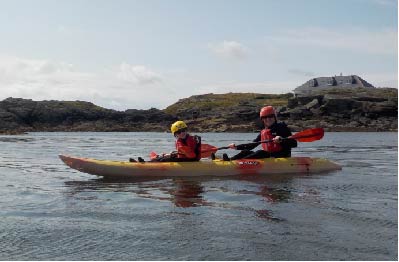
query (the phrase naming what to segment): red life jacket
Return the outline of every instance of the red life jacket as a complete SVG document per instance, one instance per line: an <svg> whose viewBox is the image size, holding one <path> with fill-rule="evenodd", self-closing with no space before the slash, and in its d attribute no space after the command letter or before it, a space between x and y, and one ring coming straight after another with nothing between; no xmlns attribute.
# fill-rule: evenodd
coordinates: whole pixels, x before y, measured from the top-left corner
<svg viewBox="0 0 399 262"><path fill-rule="evenodd" d="M199 160L201 159L200 148L201 144L201 140L200 137L196 136L187 135L185 139L177 139L175 143L177 152L178 152L178 158L194 159Z"/></svg>
<svg viewBox="0 0 399 262"><path fill-rule="evenodd" d="M262 143L262 146L263 150L271 153L275 152L279 152L283 150L283 149L280 144L276 143L275 143L273 141L266 143ZM263 129L261 132L261 139L262 141L267 140L272 140L275 136L271 134L271 129Z"/></svg>

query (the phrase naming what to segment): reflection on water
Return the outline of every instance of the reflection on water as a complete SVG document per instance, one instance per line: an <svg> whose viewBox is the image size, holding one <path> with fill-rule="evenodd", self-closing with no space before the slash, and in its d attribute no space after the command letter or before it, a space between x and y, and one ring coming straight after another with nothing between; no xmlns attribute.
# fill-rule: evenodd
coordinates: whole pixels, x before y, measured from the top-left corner
<svg viewBox="0 0 399 262"><path fill-rule="evenodd" d="M173 179L174 189L169 190L171 197L172 202L175 206L184 208L198 206L209 205L203 198L202 194L204 193L204 189L199 181L187 181L183 179Z"/></svg>
<svg viewBox="0 0 399 262"><path fill-rule="evenodd" d="M151 177L152 178L116 178L118 179L102 178L85 181L68 181L64 183L68 189L65 194L71 197L88 200L92 199L84 193L115 192L131 193L133 198L149 199L157 201L166 201L172 204L176 207L182 208L199 207L203 206L224 208L225 209L249 211L253 213L255 217L275 221L281 221L282 219L275 216L272 211L264 207L257 208L253 208L240 205L235 205L233 201L225 201L224 197L233 195L236 199L242 196L251 196L265 202L272 204L280 202L285 202L289 200L291 192L288 188L279 188L272 185L278 183L289 184L290 179L298 178L298 175L288 174L283 176L279 175L273 175L266 177L255 175L245 176L233 178L225 178L221 177L215 178L185 177L180 177L168 179ZM215 188L213 185L208 189L206 185L216 182L230 181L234 181L238 183L241 181L249 182L252 190L226 187ZM219 193L219 197L208 198L206 194L213 191Z"/></svg>

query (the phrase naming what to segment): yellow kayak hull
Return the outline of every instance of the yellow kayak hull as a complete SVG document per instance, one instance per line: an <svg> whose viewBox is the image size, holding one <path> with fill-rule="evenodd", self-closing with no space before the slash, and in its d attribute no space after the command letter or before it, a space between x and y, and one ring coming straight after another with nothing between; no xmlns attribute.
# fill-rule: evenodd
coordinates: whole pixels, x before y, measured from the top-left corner
<svg viewBox="0 0 399 262"><path fill-rule="evenodd" d="M109 178L112 177L168 177L191 176L199 176L203 177L210 176L227 176L251 174L300 174L326 172L331 171L340 170L341 166L326 159L318 158L301 157L281 158L255 159L245 159L229 161L216 160L210 161L186 162L152 162L138 163L104 160L100 160L88 158L83 158L63 155L59 155L60 159L68 166L79 171L93 175L101 176Z"/></svg>

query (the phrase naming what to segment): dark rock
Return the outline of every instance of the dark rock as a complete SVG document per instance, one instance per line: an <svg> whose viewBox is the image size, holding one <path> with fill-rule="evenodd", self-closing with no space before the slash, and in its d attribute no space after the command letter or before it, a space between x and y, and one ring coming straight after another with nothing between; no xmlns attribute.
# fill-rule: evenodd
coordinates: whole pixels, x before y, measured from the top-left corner
<svg viewBox="0 0 399 262"><path fill-rule="evenodd" d="M291 98L287 100L289 101L288 102L287 107L289 108L293 108L297 107L299 103L298 98Z"/></svg>
<svg viewBox="0 0 399 262"><path fill-rule="evenodd" d="M393 101L385 101L381 102L372 103L368 106L368 110L367 113L372 114L374 114L380 117L381 116L397 116L398 114L398 104Z"/></svg>
<svg viewBox="0 0 399 262"><path fill-rule="evenodd" d="M377 102L382 102L387 101L387 98L375 97L361 97L363 96L355 98L357 101Z"/></svg>
<svg viewBox="0 0 399 262"><path fill-rule="evenodd" d="M312 95L310 96L298 96L296 99L298 100L298 104L301 105L305 105L315 100L317 100L320 104L323 97L324 96L318 95Z"/></svg>
<svg viewBox="0 0 399 262"><path fill-rule="evenodd" d="M289 114L289 118L293 120L300 120L302 119L310 116L313 115L311 111L304 106L302 106L286 111L288 112L285 112Z"/></svg>
<svg viewBox="0 0 399 262"><path fill-rule="evenodd" d="M311 109L315 109L319 107L320 105L318 99L313 99L312 101L305 105L305 108L309 110Z"/></svg>
<svg viewBox="0 0 399 262"><path fill-rule="evenodd" d="M29 122L29 121L34 110L37 104L37 102L33 101L30 99L21 99L7 98L0 103L0 108L10 113L15 115L18 119L24 121Z"/></svg>
<svg viewBox="0 0 399 262"><path fill-rule="evenodd" d="M125 121L136 122L161 123L169 123L175 121L176 121L177 117L168 114L160 110L155 108L150 108L152 109L146 110L128 109L123 116L123 117Z"/></svg>
<svg viewBox="0 0 399 262"><path fill-rule="evenodd" d="M310 111L313 115L318 116L320 117L322 114L322 110L319 108L311 108Z"/></svg>
<svg viewBox="0 0 399 262"><path fill-rule="evenodd" d="M354 100L349 98L342 98L337 96L327 95L323 97L323 104L321 107L323 108L324 112L329 112L330 114L335 113L341 113L350 110L352 110L354 102Z"/></svg>
<svg viewBox="0 0 399 262"><path fill-rule="evenodd" d="M23 123L16 115L1 108L0 109L0 131L6 132L4 131L10 131L18 128L23 125Z"/></svg>

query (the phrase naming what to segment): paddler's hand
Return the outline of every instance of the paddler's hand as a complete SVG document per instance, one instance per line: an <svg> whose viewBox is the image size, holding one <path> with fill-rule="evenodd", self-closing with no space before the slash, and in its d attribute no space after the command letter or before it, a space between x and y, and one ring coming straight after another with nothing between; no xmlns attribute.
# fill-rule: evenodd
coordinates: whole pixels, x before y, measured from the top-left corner
<svg viewBox="0 0 399 262"><path fill-rule="evenodd" d="M231 143L233 144L229 144L228 147L231 149L237 149L235 143Z"/></svg>
<svg viewBox="0 0 399 262"><path fill-rule="evenodd" d="M278 144L281 143L282 139L282 137L280 136L275 136L277 137L273 138L273 142Z"/></svg>

